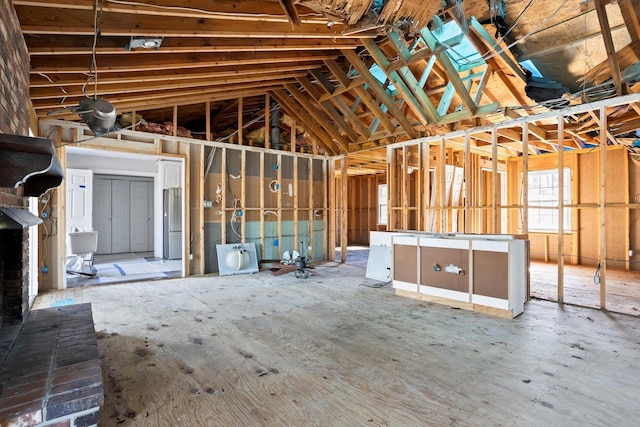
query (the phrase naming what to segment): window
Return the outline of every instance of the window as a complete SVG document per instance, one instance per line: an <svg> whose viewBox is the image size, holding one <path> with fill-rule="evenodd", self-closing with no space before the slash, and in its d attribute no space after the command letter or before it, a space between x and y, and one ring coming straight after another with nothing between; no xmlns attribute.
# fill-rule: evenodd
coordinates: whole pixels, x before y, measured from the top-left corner
<svg viewBox="0 0 640 427"><path fill-rule="evenodd" d="M388 192L387 188L387 184L378 184L378 225L386 225L388 216L387 204Z"/></svg>
<svg viewBox="0 0 640 427"><path fill-rule="evenodd" d="M558 228L558 209L560 190L558 186L559 182L559 176L557 168L556 170L545 170L529 172L528 189L529 206L528 215L528 226L530 231L545 231L557 232ZM564 175L563 196L564 203L571 204L571 173L569 168L565 168L563 172ZM565 208L563 228L565 232L571 232L571 208ZM556 207L556 209L550 208L535 208L535 206Z"/></svg>

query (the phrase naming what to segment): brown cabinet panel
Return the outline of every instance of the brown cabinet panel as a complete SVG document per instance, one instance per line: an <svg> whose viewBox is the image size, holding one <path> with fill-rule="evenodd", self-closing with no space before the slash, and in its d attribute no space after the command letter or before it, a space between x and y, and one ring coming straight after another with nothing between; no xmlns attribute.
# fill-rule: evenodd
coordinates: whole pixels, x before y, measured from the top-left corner
<svg viewBox="0 0 640 427"><path fill-rule="evenodd" d="M394 262L393 267L394 280L397 280L409 283L417 283L417 246L408 245L394 244L394 251L393 258Z"/></svg>
<svg viewBox="0 0 640 427"><path fill-rule="evenodd" d="M469 292L469 251L465 249L460 249L427 247L423 246L421 249L421 280L420 285L429 286L450 290L464 292ZM445 272L445 268L448 264L452 264L462 269L465 274L456 274ZM438 272L433 268L436 264L441 268Z"/></svg>
<svg viewBox="0 0 640 427"><path fill-rule="evenodd" d="M480 251L473 251L473 282L474 286L473 293L479 295L503 299L509 299L509 278L508 274L509 270L509 258L508 253L504 252Z"/></svg>

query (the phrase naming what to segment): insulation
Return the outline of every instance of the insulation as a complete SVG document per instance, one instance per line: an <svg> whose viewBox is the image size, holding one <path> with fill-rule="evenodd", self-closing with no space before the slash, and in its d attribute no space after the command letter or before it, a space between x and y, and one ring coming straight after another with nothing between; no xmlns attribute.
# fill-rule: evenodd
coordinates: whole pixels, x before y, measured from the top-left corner
<svg viewBox="0 0 640 427"><path fill-rule="evenodd" d="M441 0L386 0L377 20L382 23L394 23L403 19L407 19L411 20L416 24L425 25L430 21L433 16L442 6ZM364 18L374 5L374 0L311 0L307 1L303 0L298 2L311 9L323 12L331 16L339 17L350 25L354 25Z"/></svg>

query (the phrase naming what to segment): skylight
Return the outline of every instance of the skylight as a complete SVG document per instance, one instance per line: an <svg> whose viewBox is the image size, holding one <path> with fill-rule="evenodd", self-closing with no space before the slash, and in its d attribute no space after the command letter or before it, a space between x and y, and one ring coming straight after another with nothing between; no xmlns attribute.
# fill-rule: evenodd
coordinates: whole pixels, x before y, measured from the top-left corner
<svg viewBox="0 0 640 427"><path fill-rule="evenodd" d="M455 21L449 21L439 28L432 31L433 36L435 37L439 44L443 45L446 49L447 54L459 71L472 68L481 65L485 63L482 57Z"/></svg>
<svg viewBox="0 0 640 427"><path fill-rule="evenodd" d="M531 60L525 60L521 62L520 61L520 65L527 70L530 71L532 76L538 78L543 78L543 76L536 67Z"/></svg>
<svg viewBox="0 0 640 427"><path fill-rule="evenodd" d="M369 70L369 72L377 79L380 84L384 86L387 82L388 81L387 77L383 71L378 65L374 63ZM387 90L392 93L395 93L396 90L394 86L390 81L387 87Z"/></svg>

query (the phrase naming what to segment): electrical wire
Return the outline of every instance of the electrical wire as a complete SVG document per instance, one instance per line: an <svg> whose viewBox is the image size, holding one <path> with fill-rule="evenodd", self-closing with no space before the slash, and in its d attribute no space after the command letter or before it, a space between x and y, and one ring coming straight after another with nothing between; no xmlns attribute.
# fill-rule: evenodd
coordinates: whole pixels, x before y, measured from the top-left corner
<svg viewBox="0 0 640 427"><path fill-rule="evenodd" d="M84 93L86 84L92 79L94 80L94 99L97 99L98 85L98 71L96 55L97 45L97 41L100 30L100 25L102 17L103 12L104 0L96 0L94 8L94 24L93 22L94 31L92 49L92 61L87 78L87 82L83 88L83 93Z"/></svg>
<svg viewBox="0 0 640 427"><path fill-rule="evenodd" d="M486 61L493 58L498 55L500 55L506 51L519 44L535 33L545 24L551 19L556 16L561 9L565 6L568 0L564 0L558 7L558 8L543 20L531 31L505 47L505 48L495 52L488 56L484 56L490 53L488 52L481 57Z"/></svg>
<svg viewBox="0 0 640 427"><path fill-rule="evenodd" d="M492 46L492 50L496 48L504 41L506 37L515 27L523 15L525 14L535 1L536 0L530 0L529 2L516 18L512 24L509 28L505 33L501 35L500 39Z"/></svg>

